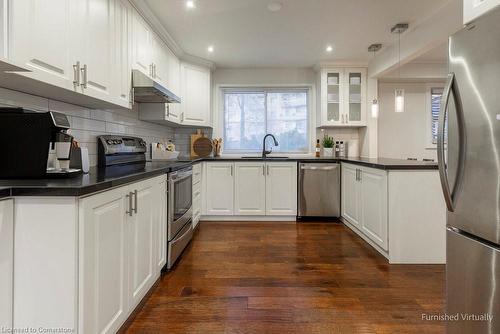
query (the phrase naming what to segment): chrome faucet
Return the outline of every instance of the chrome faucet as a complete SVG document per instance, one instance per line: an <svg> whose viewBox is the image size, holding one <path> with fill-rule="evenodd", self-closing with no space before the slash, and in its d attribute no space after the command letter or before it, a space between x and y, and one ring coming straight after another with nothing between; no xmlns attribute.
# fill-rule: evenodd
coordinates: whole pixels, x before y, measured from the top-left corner
<svg viewBox="0 0 500 334"><path fill-rule="evenodd" d="M272 153L272 147L271 150L266 150L266 141L267 137L272 137L272 138L274 142L274 146L278 146L279 144L274 135L272 134L266 134L263 139L263 145L262 154L262 158L265 159L267 155L268 154Z"/></svg>

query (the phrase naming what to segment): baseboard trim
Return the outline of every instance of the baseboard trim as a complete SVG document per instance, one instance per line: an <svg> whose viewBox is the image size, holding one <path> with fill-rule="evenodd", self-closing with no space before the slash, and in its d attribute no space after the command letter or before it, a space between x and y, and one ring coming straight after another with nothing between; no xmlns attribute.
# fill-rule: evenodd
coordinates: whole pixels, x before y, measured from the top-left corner
<svg viewBox="0 0 500 334"><path fill-rule="evenodd" d="M296 216L200 216L200 222L205 221L209 221L232 222L239 221L256 222L254 221L263 222L296 222Z"/></svg>

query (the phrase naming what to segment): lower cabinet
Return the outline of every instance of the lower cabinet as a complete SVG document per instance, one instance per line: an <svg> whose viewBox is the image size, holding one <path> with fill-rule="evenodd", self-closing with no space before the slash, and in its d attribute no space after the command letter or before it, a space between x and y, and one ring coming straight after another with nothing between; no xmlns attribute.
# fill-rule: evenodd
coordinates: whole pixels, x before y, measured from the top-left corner
<svg viewBox="0 0 500 334"><path fill-rule="evenodd" d="M266 171L264 163L256 162L235 162L235 182L234 205L234 215L266 215Z"/></svg>
<svg viewBox="0 0 500 334"><path fill-rule="evenodd" d="M384 250L388 251L388 221L387 186L387 171L381 170L342 163L342 178L341 187L342 197L342 217L347 221L362 234Z"/></svg>
<svg viewBox="0 0 500 334"><path fill-rule="evenodd" d="M234 211L234 163L216 162L211 162L206 164L206 178L207 176L206 185L207 190L206 197L206 211L207 215L233 215Z"/></svg>
<svg viewBox="0 0 500 334"><path fill-rule="evenodd" d="M247 162L206 162L206 215L264 216L268 215L281 216L295 216L297 211L297 162Z"/></svg>
<svg viewBox="0 0 500 334"><path fill-rule="evenodd" d="M0 299L0 332L11 333L12 328L13 314L12 305L13 307L13 262L14 232L13 209L13 199L7 199L5 200L0 200L0 296L2 296Z"/></svg>
<svg viewBox="0 0 500 334"><path fill-rule="evenodd" d="M273 163L266 163L266 211L266 215L278 215L295 216L297 213L297 163L281 162L275 162Z"/></svg>
<svg viewBox="0 0 500 334"><path fill-rule="evenodd" d="M85 198L79 201L80 223L80 294L80 316L79 327L81 333L115 333L151 287L159 274L159 264L164 263L163 252L157 247L164 247L164 238L156 239L158 231L164 228L164 211L165 195L164 180L154 178Z"/></svg>

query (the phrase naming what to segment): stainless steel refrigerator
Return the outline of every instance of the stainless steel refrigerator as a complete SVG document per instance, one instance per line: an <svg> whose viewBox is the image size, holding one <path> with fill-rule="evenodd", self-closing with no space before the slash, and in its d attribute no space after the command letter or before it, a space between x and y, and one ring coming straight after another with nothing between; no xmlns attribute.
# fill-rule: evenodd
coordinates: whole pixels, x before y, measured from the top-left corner
<svg viewBox="0 0 500 334"><path fill-rule="evenodd" d="M487 14L449 38L449 71L448 80L443 93L438 134L438 157L442 188L448 210L447 219L446 313L449 318L448 333L500 333L500 8Z"/></svg>

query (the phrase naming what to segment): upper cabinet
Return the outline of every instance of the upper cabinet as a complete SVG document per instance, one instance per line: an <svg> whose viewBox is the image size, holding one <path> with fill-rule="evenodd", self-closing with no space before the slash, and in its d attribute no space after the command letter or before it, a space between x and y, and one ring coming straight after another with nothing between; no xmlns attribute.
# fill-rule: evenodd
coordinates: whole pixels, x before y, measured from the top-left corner
<svg viewBox="0 0 500 334"><path fill-rule="evenodd" d="M32 71L25 76L57 86L73 89L76 75L76 63L70 45L76 42L75 33L78 27L72 19L77 9L75 1L67 0L53 0L49 1L39 0L9 0L9 20L10 26L8 39L9 43L8 51L9 59L16 61Z"/></svg>
<svg viewBox="0 0 500 334"><path fill-rule="evenodd" d="M210 126L210 113L211 73L210 69L186 63L181 63L181 121L183 124L197 126Z"/></svg>
<svg viewBox="0 0 500 334"><path fill-rule="evenodd" d="M337 126L340 127L351 127L349 126L360 127L366 125L366 68L325 68L320 71L320 94L319 109L318 126L323 127Z"/></svg>
<svg viewBox="0 0 500 334"><path fill-rule="evenodd" d="M463 0L463 24L467 24L500 4L500 0Z"/></svg>
<svg viewBox="0 0 500 334"><path fill-rule="evenodd" d="M148 75L152 74L151 66L153 61L152 55L151 44L151 35L152 33L150 28L147 24L137 12L134 12L132 19L132 34L133 56L132 67L139 70Z"/></svg>

